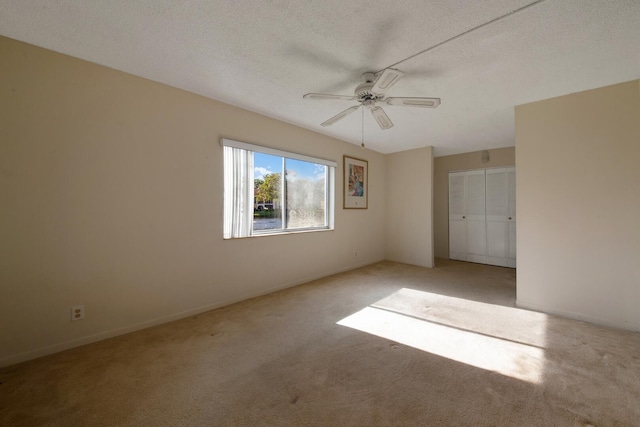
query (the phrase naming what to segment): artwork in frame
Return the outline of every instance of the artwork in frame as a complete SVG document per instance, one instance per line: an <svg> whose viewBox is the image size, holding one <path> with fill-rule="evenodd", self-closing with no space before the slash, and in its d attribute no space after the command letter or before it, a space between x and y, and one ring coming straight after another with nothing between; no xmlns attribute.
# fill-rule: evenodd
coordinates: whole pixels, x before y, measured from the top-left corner
<svg viewBox="0 0 640 427"><path fill-rule="evenodd" d="M343 205L344 209L368 209L368 161L345 156L343 158L344 178Z"/></svg>

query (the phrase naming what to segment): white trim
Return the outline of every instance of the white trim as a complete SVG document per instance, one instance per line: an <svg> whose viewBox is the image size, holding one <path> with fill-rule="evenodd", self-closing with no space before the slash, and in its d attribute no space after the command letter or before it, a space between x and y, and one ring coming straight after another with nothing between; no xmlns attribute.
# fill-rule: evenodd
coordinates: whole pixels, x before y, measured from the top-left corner
<svg viewBox="0 0 640 427"><path fill-rule="evenodd" d="M336 206L335 199L335 168L328 168L327 184L326 203L327 223L329 229L333 230L335 222L335 210Z"/></svg>
<svg viewBox="0 0 640 427"><path fill-rule="evenodd" d="M243 301L265 295L344 272L353 270L384 261L384 258L370 261L351 264L334 270L308 276L277 285L255 292L244 292L235 297L209 304L130 325L93 334L57 343L15 354L10 355L0 359L0 368L45 356L111 338L175 321Z"/></svg>
<svg viewBox="0 0 640 427"><path fill-rule="evenodd" d="M607 327L631 331L636 332L640 332L640 325L626 322L627 321L617 321L583 314L571 311L567 311L553 308L549 309L538 304L534 304L516 299L516 307L525 310L538 312L549 315L558 316L565 318L586 322Z"/></svg>
<svg viewBox="0 0 640 427"><path fill-rule="evenodd" d="M337 167L337 162L329 160L304 155L267 147L247 143L223 138L221 138L221 145L252 151L293 159L333 167Z"/></svg>
<svg viewBox="0 0 640 427"><path fill-rule="evenodd" d="M499 169L508 168L514 168L517 166L513 165L506 165L504 166L497 166L487 167L483 168L483 167L478 168L466 169L458 169L446 171L449 173L455 173L472 171L487 170Z"/></svg>

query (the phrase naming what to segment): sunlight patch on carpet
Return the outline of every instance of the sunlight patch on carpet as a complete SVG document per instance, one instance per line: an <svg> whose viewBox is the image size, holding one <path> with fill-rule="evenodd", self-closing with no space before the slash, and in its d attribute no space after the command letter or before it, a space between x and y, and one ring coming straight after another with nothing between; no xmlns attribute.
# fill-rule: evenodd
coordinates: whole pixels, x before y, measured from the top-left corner
<svg viewBox="0 0 640 427"><path fill-rule="evenodd" d="M541 383L545 361L544 348L544 334L547 319L544 315L508 307L499 306L408 289L402 289L388 297L341 320L337 324L355 329L462 363L532 383Z"/></svg>

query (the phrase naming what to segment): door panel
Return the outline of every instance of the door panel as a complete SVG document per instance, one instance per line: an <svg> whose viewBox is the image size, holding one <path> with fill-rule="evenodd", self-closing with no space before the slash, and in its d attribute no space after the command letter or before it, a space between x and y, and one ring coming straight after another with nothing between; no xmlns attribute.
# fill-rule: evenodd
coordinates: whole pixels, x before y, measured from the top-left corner
<svg viewBox="0 0 640 427"><path fill-rule="evenodd" d="M516 267L516 245L517 241L516 236L516 213L517 215L516 206L516 170L513 168L507 168L509 209L508 214L509 245L508 260L508 266L514 268Z"/></svg>
<svg viewBox="0 0 640 427"><path fill-rule="evenodd" d="M508 206L509 206L507 214L515 220L516 212L516 175L515 168L507 168L508 197Z"/></svg>
<svg viewBox="0 0 640 427"><path fill-rule="evenodd" d="M485 217L485 176L484 171L473 171L467 172L466 204L466 215L473 216Z"/></svg>
<svg viewBox="0 0 640 427"><path fill-rule="evenodd" d="M506 169L496 169L492 170L487 170L486 179L486 214L488 217L493 216L506 216L508 211L508 202L507 198L508 190Z"/></svg>
<svg viewBox="0 0 640 427"><path fill-rule="evenodd" d="M487 221L487 255L491 257L507 258L508 252L508 225L505 221L493 222Z"/></svg>
<svg viewBox="0 0 640 427"><path fill-rule="evenodd" d="M467 247L466 234L466 221L462 220L454 220L449 222L450 245L449 247L451 259L466 260Z"/></svg>
<svg viewBox="0 0 640 427"><path fill-rule="evenodd" d="M477 255L486 255L486 241L485 222L481 221L467 220L467 250L468 254Z"/></svg>
<svg viewBox="0 0 640 427"><path fill-rule="evenodd" d="M515 221L508 223L509 233L509 245L508 258L513 259L515 262L516 256L516 225Z"/></svg>
<svg viewBox="0 0 640 427"><path fill-rule="evenodd" d="M508 181L506 168L498 168L486 170L486 195L487 217L487 263L492 265L507 266L508 244L508 230L507 214L509 209L508 200Z"/></svg>
<svg viewBox="0 0 640 427"><path fill-rule="evenodd" d="M465 202L465 198L466 176L464 172L460 173L451 173L449 176L449 215L462 217L466 213Z"/></svg>

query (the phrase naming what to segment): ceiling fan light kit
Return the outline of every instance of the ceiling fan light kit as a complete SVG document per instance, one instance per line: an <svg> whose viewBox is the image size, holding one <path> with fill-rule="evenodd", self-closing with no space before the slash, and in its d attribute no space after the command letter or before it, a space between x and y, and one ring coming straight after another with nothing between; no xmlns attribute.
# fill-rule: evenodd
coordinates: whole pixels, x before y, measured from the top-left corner
<svg viewBox="0 0 640 427"><path fill-rule="evenodd" d="M346 100L359 102L360 104L349 108L332 117L321 124L324 127L333 125L361 107L365 107L369 109L381 129L384 130L392 128L394 124L383 109L375 104L378 102L393 106L398 106L428 108L434 108L440 106L440 98L412 97L385 97L385 92L397 83L405 74L396 69L388 68L378 73L367 72L362 75L363 82L356 87L354 92L354 96L327 94L315 93L310 93L303 95L303 99L334 100Z"/></svg>

